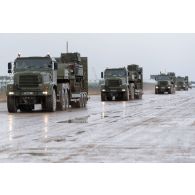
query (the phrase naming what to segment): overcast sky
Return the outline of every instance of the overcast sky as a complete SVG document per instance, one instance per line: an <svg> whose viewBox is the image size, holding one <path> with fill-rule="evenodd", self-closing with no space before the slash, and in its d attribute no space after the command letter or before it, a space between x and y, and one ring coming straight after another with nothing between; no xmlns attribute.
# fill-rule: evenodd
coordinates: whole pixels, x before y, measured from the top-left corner
<svg viewBox="0 0 195 195"><path fill-rule="evenodd" d="M195 80L195 34L138 34L92 34L66 34L0 34L0 75L7 75L7 62L14 61L19 51L24 56L45 56L48 52L55 57L60 56L60 52L66 52L66 41L69 41L69 52L80 52L82 56L87 56L89 61L89 79L93 80L100 77L100 73L107 67L123 67L129 64L135 63L143 67L144 71L144 80L147 81L150 79L150 74L156 74L161 71L174 72L179 76L189 75L190 80Z"/></svg>

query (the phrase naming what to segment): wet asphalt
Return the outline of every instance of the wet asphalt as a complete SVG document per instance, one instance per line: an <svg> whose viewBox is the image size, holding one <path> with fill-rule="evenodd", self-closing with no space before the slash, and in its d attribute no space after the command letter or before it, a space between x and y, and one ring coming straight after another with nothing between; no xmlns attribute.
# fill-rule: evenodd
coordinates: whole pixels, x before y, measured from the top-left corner
<svg viewBox="0 0 195 195"><path fill-rule="evenodd" d="M180 91L173 95L169 94L157 95L149 92L143 95L143 99L126 102L122 101L100 102L100 96L90 96L88 103L86 108L78 109L72 109L70 108L66 111L59 111L52 113L46 113L41 111L38 105L36 110L30 113L17 113L11 114L7 112L6 103L0 103L0 162L38 162L75 163L99 163L103 162L116 163L125 162L123 163L142 162L159 162L176 163L195 162L195 88L188 91Z"/></svg>

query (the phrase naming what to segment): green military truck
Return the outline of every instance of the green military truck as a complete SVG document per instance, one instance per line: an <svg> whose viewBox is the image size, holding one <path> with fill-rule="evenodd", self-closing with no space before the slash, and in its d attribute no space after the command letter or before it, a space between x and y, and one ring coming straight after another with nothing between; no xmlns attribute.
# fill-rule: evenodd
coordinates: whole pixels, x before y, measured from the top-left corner
<svg viewBox="0 0 195 195"><path fill-rule="evenodd" d="M176 90L178 91L183 90L187 91L189 86L188 80L188 76L184 77L179 76L177 77L176 78Z"/></svg>
<svg viewBox="0 0 195 195"><path fill-rule="evenodd" d="M56 58L53 58L48 55L44 57L21 57L20 55L15 59L14 63L8 63L8 73L10 73L12 78L12 83L7 85L7 107L9 112L13 113L19 110L22 112L32 111L35 107L35 104L41 104L43 111L53 112L57 110L65 110L70 105L73 107L85 107L87 102L88 86L87 59L86 57L81 58L79 53L62 53L60 57Z"/></svg>
<svg viewBox="0 0 195 195"><path fill-rule="evenodd" d="M190 87L191 89L189 78L190 77L186 76L184 78L185 84L187 88L187 91Z"/></svg>
<svg viewBox="0 0 195 195"><path fill-rule="evenodd" d="M153 75L149 76L152 77L150 78L156 80L157 84L156 82L155 89L155 94L163 94L167 92L169 94L173 94L175 93L175 89L176 77L174 72L167 72L169 73L164 74L166 73L161 73L158 75Z"/></svg>
<svg viewBox="0 0 195 195"><path fill-rule="evenodd" d="M129 99L133 100L134 99L140 99L142 98L143 90L143 69L137 65L135 64L131 64L126 67L116 68L106 68L104 72L101 73L101 78L104 78L103 84L101 86L101 101L117 100L121 100L128 101Z"/></svg>

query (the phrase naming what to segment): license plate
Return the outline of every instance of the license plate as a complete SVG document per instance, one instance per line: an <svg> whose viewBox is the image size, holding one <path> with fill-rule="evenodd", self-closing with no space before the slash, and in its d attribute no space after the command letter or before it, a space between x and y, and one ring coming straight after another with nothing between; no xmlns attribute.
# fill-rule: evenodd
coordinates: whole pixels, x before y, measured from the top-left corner
<svg viewBox="0 0 195 195"><path fill-rule="evenodd" d="M24 95L33 95L35 93L31 92L23 92Z"/></svg>

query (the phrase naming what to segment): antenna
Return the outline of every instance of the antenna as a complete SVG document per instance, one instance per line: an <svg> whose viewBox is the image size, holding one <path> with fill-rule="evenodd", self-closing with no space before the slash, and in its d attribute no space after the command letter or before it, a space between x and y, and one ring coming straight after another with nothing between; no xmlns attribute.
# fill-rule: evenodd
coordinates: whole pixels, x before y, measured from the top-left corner
<svg viewBox="0 0 195 195"><path fill-rule="evenodd" d="M66 43L66 51L68 54L68 40Z"/></svg>

